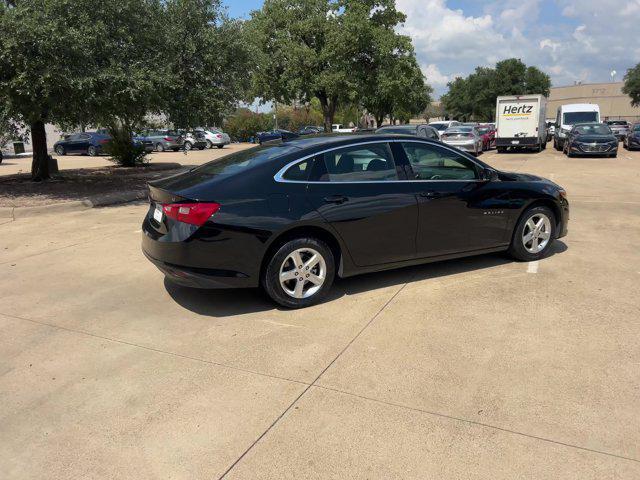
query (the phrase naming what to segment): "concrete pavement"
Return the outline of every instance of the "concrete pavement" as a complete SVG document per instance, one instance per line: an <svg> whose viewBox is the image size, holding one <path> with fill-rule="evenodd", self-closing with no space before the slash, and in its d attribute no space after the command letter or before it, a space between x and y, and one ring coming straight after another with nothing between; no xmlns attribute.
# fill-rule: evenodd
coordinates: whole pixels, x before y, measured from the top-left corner
<svg viewBox="0 0 640 480"><path fill-rule="evenodd" d="M258 290L200 291L171 286L140 252L140 222L147 208L141 203L0 223L0 471L9 479L74 478L254 478L275 479L326 478L629 479L640 478L640 281L640 181L640 152L621 151L618 159L569 159L549 149L541 154L485 154L482 159L499 168L536 173L552 179L567 189L572 210L569 236L556 244L553 255L539 263L514 263L498 254L367 275L337 282L329 302L300 311L277 310Z"/></svg>

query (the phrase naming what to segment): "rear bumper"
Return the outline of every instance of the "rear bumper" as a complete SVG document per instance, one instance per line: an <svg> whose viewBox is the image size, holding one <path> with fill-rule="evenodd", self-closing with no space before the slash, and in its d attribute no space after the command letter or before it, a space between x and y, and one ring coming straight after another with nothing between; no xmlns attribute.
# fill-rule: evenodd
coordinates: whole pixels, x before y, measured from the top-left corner
<svg viewBox="0 0 640 480"><path fill-rule="evenodd" d="M442 142L449 146L456 148L463 151L470 152L475 152L477 148L475 141L466 142L448 141L446 139Z"/></svg>
<svg viewBox="0 0 640 480"><path fill-rule="evenodd" d="M541 143L541 139L537 137L522 137L520 138L510 137L495 138L496 146L499 147L536 147Z"/></svg>
<svg viewBox="0 0 640 480"><path fill-rule="evenodd" d="M153 257L143 247L143 253L166 277L174 283L187 287L207 289L232 288L239 288L254 287L255 283L247 276L237 272L226 270L210 269L181 266L162 261Z"/></svg>

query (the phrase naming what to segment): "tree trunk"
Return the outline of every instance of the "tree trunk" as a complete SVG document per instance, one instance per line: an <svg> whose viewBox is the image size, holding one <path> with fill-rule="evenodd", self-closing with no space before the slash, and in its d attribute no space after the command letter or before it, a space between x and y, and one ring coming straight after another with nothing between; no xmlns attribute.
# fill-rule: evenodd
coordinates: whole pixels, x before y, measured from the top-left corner
<svg viewBox="0 0 640 480"><path fill-rule="evenodd" d="M50 178L49 165L49 157L47 147L45 125L43 121L39 120L30 124L33 153L32 166L32 180L37 181L45 180Z"/></svg>
<svg viewBox="0 0 640 480"><path fill-rule="evenodd" d="M324 125L325 133L332 133L332 126L335 113L336 106L336 102L334 98L329 99L324 95L317 95L320 102L323 114L323 121Z"/></svg>
<svg viewBox="0 0 640 480"><path fill-rule="evenodd" d="M382 126L384 119L384 114L379 114L381 115L376 115L376 122L377 128L380 128Z"/></svg>

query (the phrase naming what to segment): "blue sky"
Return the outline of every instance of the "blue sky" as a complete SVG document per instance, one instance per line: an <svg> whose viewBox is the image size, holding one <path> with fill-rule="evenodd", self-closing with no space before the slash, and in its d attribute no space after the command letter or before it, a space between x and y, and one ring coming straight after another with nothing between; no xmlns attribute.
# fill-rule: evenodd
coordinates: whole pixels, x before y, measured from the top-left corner
<svg viewBox="0 0 640 480"><path fill-rule="evenodd" d="M477 65L488 66L503 58L516 57L547 72L556 86L571 84L576 81L589 82L610 82L610 71L617 71L616 80L621 80L626 70L640 61L640 42L636 42L640 28L640 0L396 0L398 8L407 15L407 21L398 30L412 38L419 63L429 82L439 95L446 92L446 83L459 75L468 75ZM250 11L261 6L262 0L225 0L230 16L247 18Z"/></svg>

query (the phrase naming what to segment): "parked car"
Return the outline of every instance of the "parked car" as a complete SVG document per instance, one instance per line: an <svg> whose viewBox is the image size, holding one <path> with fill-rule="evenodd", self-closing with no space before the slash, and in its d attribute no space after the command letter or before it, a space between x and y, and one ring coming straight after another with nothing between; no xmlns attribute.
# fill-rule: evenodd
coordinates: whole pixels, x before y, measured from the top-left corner
<svg viewBox="0 0 640 480"><path fill-rule="evenodd" d="M227 145L231 143L229 135L221 130L216 128L201 128L194 131L198 132L202 132L204 136L206 144L206 147L210 149L214 147L214 146L220 149Z"/></svg>
<svg viewBox="0 0 640 480"><path fill-rule="evenodd" d="M145 130L136 135L138 137L153 144L155 151L160 152L168 150L179 151L183 145L183 137L175 130L162 129L150 130Z"/></svg>
<svg viewBox="0 0 640 480"><path fill-rule="evenodd" d="M458 126L447 129L444 133L442 133L440 138L442 142L464 151L474 154L476 157L483 149L483 141L476 127L470 126Z"/></svg>
<svg viewBox="0 0 640 480"><path fill-rule="evenodd" d="M201 131L188 132L184 131L179 131L183 139L183 150L188 151L195 149L204 150L207 146L207 141L204 133Z"/></svg>
<svg viewBox="0 0 640 480"><path fill-rule="evenodd" d="M341 124L333 124L332 127L332 132L335 133L353 133L357 131L357 127L348 127Z"/></svg>
<svg viewBox="0 0 640 480"><path fill-rule="evenodd" d="M640 123L635 123L630 127L629 132L623 140L623 147L629 150L634 150L640 148Z"/></svg>
<svg viewBox="0 0 640 480"><path fill-rule="evenodd" d="M605 122L611 129L613 133L619 141L623 140L629 132L630 126L628 122L623 120L611 120Z"/></svg>
<svg viewBox="0 0 640 480"><path fill-rule="evenodd" d="M569 158L578 155L593 155L613 157L617 157L618 141L608 125L604 123L580 123L574 125L567 135L564 144L563 151Z"/></svg>
<svg viewBox="0 0 640 480"><path fill-rule="evenodd" d="M313 135L317 134L324 133L324 127L318 126L304 126L300 128L299 128L297 132L295 132L299 135Z"/></svg>
<svg viewBox="0 0 640 480"><path fill-rule="evenodd" d="M440 136L446 129L454 127L460 125L460 122L456 121L437 121L435 122L430 122L429 125L437 130Z"/></svg>
<svg viewBox="0 0 640 480"><path fill-rule="evenodd" d="M133 138L133 142L134 144L143 146L145 151L148 153L154 151L154 147L153 142L143 137L138 136L134 135Z"/></svg>
<svg viewBox="0 0 640 480"><path fill-rule="evenodd" d="M425 124L414 125L408 124L410 125L393 125L381 127L376 130L375 133L396 134L402 134L411 135L438 140L439 140L439 135L437 130L432 126Z"/></svg>
<svg viewBox="0 0 640 480"><path fill-rule="evenodd" d="M94 132L81 132L68 135L54 144L54 150L58 155L77 154L95 156L100 155L111 137L107 134Z"/></svg>
<svg viewBox="0 0 640 480"><path fill-rule="evenodd" d="M483 253L506 251L518 261L536 261L548 254L555 239L566 235L570 208L563 189L551 181L528 174L502 172L457 149L427 138L377 134L310 137L244 150L178 175L149 183L149 209L143 220L142 250L170 281L195 288L263 287L274 301L288 308L306 307L322 300L329 291L335 276L348 277L363 273Z"/></svg>
<svg viewBox="0 0 640 480"><path fill-rule="evenodd" d="M482 139L482 150L485 151L495 147L495 136L496 132L495 128L490 124L484 124L477 127L478 132Z"/></svg>
<svg viewBox="0 0 640 480"><path fill-rule="evenodd" d="M559 151L563 151L566 138L574 125L584 123L600 123L600 110L598 104L566 104L558 106L555 123L556 127L554 137L554 148Z"/></svg>
<svg viewBox="0 0 640 480"><path fill-rule="evenodd" d="M293 132L286 130L280 129L264 132L260 132L256 135L257 137L257 141L260 145L265 142L276 140L281 140L285 141L290 140L297 138L299 135Z"/></svg>

